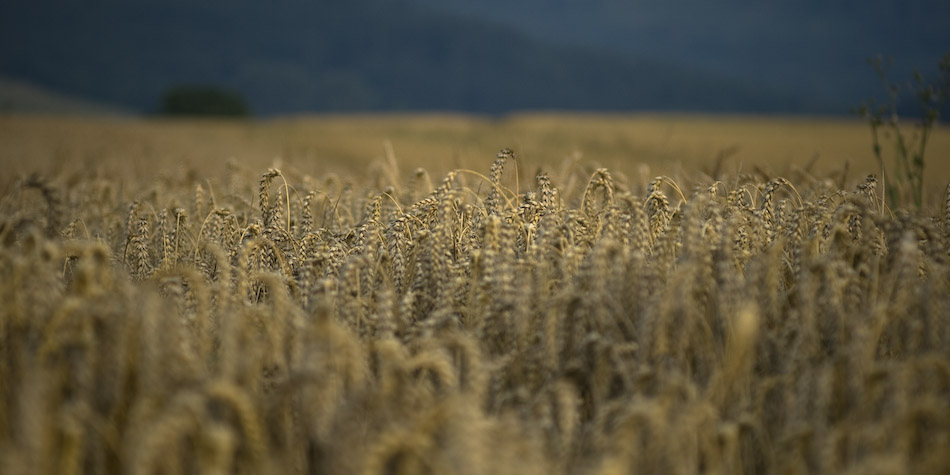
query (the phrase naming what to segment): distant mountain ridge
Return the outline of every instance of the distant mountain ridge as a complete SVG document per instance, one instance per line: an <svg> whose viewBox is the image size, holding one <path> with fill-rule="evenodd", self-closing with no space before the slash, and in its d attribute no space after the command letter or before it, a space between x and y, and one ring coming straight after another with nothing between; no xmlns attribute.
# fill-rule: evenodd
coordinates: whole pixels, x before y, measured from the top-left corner
<svg viewBox="0 0 950 475"><path fill-rule="evenodd" d="M118 116L129 115L130 111L74 97L64 95L32 84L3 77L0 77L0 113L39 114L98 116Z"/></svg>
<svg viewBox="0 0 950 475"><path fill-rule="evenodd" d="M452 110L486 114L532 109L629 111L654 110L754 112L844 112L852 103L830 94L819 96L764 81L752 74L734 74L681 64L577 39L578 32L559 39L544 35L542 22L521 28L486 9L476 13L449 1L439 8L427 0L343 0L263 2L243 0L189 2L181 0L100 0L88 3L58 0L16 0L0 5L0 73L62 92L144 112L154 111L162 91L176 84L205 83L231 88L245 94L254 113L266 115L321 111ZM540 3L512 3L512 19ZM557 0L550 5L566 5L572 2ZM489 0L484 5L498 7L499 3Z"/></svg>

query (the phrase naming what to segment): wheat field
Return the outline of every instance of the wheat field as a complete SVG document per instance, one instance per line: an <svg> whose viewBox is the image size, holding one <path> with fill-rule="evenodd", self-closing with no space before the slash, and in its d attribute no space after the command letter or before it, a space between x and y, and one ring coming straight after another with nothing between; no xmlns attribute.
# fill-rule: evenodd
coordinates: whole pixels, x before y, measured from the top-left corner
<svg viewBox="0 0 950 475"><path fill-rule="evenodd" d="M790 168L770 177L768 166L669 176L617 171L589 161L523 163L520 151L497 148L476 167L465 160L416 169L412 154L384 153L376 160L323 172L241 160L164 174L141 173L151 160L177 160L137 150L132 164L84 169L55 156L5 180L0 212L0 474L579 474L664 473L687 474L950 474L950 214L950 185L919 212L882 200L884 185L874 176ZM214 125L165 124L214 134ZM116 152L107 138L96 138L103 157Z"/></svg>

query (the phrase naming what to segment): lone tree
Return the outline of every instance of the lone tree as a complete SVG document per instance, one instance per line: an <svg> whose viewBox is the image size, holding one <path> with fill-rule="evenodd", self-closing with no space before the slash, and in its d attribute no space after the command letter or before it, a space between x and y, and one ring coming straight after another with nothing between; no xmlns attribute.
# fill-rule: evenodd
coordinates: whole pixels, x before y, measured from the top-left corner
<svg viewBox="0 0 950 475"><path fill-rule="evenodd" d="M251 114L243 97L237 93L214 86L206 85L185 85L170 88L166 90L162 97L160 113L164 115L189 116L212 116L245 117Z"/></svg>

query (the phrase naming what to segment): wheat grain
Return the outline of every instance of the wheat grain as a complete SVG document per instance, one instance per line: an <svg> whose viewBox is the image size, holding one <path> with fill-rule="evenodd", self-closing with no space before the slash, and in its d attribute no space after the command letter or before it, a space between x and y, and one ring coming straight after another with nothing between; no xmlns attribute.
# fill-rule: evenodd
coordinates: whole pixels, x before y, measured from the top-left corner
<svg viewBox="0 0 950 475"><path fill-rule="evenodd" d="M830 180L760 180L764 173L711 183L661 176L634 186L619 171L566 165L556 188L547 173L537 173L535 190L520 193L502 173L512 154L502 150L486 176L462 168L448 173L433 187L424 169L397 191L394 164L366 183L350 176L306 177L287 165L258 174L231 166L226 185L170 179L140 190L98 178L26 179L0 204L0 452L0 472L9 473L376 473L382 471L477 473L862 473L877 468L904 473L945 473L950 465L943 443L950 432L950 352L950 278L950 197L933 213L884 208L873 176L845 191ZM44 200L23 206L37 189ZM477 177L483 189L471 189L467 177Z"/></svg>

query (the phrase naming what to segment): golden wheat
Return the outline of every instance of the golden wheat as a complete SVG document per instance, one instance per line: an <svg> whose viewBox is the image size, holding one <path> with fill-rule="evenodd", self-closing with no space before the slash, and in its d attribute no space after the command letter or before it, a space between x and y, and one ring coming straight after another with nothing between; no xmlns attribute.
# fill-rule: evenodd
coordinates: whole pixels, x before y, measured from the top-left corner
<svg viewBox="0 0 950 475"><path fill-rule="evenodd" d="M908 212L883 202L874 175L844 191L828 180L741 176L714 182L661 176L639 184L603 168L537 172L532 188L521 193L513 152L500 151L487 174L462 169L449 172L436 187L422 168L401 184L392 152L373 177L312 177L272 167L260 175L235 165L199 183L183 179L120 186L100 176L28 176L0 200L0 473L62 473L730 473L947 473L950 469L950 261L950 188L934 215Z"/></svg>

